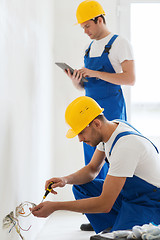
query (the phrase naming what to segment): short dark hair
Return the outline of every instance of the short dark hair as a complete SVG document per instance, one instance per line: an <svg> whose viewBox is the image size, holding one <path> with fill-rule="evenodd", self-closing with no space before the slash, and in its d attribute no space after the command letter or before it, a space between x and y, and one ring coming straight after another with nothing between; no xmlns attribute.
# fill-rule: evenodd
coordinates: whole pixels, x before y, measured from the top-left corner
<svg viewBox="0 0 160 240"><path fill-rule="evenodd" d="M90 20L93 20L95 23L96 25L99 17L100 17L103 19L103 23L106 24L106 21L104 15L100 15L92 19Z"/></svg>
<svg viewBox="0 0 160 240"><path fill-rule="evenodd" d="M93 123L92 122L96 119L98 119L103 122L105 121L105 117L103 113L101 113L101 114L94 118L89 124L89 125Z"/></svg>
<svg viewBox="0 0 160 240"><path fill-rule="evenodd" d="M103 113L102 113L95 118L96 119L100 119L98 120L104 121L105 119L105 117Z"/></svg>

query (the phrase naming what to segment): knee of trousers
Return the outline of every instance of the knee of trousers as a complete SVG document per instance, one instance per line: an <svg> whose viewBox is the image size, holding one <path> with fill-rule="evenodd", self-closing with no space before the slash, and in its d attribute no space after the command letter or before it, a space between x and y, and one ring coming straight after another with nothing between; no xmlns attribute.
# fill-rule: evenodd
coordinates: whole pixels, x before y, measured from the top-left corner
<svg viewBox="0 0 160 240"><path fill-rule="evenodd" d="M79 199L94 197L99 196L101 194L104 181L102 180L92 180L94 181L85 184L79 185L73 185L72 190L76 200Z"/></svg>
<svg viewBox="0 0 160 240"><path fill-rule="evenodd" d="M73 185L72 189L74 196L76 200L81 199L83 199L89 197L87 194L87 193L84 188L83 185Z"/></svg>

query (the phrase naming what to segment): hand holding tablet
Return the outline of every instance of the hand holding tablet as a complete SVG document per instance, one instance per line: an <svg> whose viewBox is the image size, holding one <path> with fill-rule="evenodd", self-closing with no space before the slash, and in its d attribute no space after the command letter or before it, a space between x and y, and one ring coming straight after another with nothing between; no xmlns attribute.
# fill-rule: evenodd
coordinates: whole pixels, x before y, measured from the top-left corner
<svg viewBox="0 0 160 240"><path fill-rule="evenodd" d="M71 73L72 75L74 71L75 70L68 65L68 64L60 62L55 62L55 64L65 71L65 70L69 69ZM88 80L86 78L82 77L82 82L88 82Z"/></svg>

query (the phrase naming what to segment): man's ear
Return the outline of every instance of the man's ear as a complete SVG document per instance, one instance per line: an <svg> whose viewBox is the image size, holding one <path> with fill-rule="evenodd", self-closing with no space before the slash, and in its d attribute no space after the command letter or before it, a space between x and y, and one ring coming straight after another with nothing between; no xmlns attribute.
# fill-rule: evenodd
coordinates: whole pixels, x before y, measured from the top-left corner
<svg viewBox="0 0 160 240"><path fill-rule="evenodd" d="M97 119L94 119L93 123L96 128L100 128L102 124L100 120L96 118Z"/></svg>
<svg viewBox="0 0 160 240"><path fill-rule="evenodd" d="M103 23L103 21L102 17L98 17L98 23L101 24Z"/></svg>

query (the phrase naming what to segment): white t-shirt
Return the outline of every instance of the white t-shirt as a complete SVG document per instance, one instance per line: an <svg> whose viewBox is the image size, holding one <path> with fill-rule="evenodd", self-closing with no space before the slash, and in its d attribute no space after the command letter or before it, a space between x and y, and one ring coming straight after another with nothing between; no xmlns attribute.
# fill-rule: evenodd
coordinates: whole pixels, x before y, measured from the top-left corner
<svg viewBox="0 0 160 240"><path fill-rule="evenodd" d="M104 151L107 157L110 164L108 174L112 176L121 177L132 177L134 175L146 181L155 186L160 187L160 157L152 143L146 139L142 137L134 135L129 135L121 137L116 143L113 149L110 158L109 156L109 152L111 148L113 142L115 138L120 132L129 131L134 130L128 126L124 123L120 122L118 126L111 136L109 140L105 143L101 143L97 146L97 150Z"/></svg>
<svg viewBox="0 0 160 240"><path fill-rule="evenodd" d="M120 36L118 36L113 43L108 56L111 63L116 73L120 73L122 71L121 64L123 61L128 60L133 60L133 55L132 48L129 42L125 39ZM107 44L114 34L110 33L108 36L102 39L98 40L94 40L91 46L90 52L89 55L91 57L97 57L101 56L104 50L105 45L107 45Z"/></svg>

